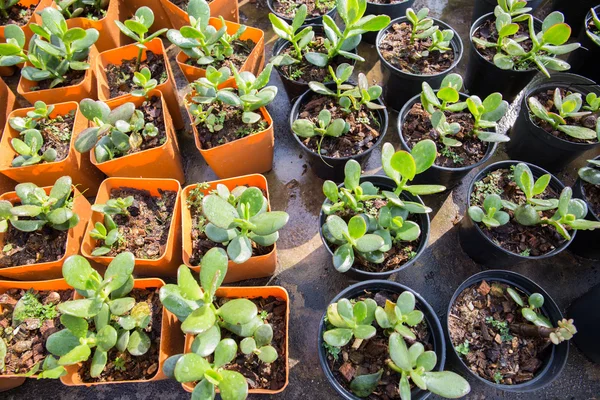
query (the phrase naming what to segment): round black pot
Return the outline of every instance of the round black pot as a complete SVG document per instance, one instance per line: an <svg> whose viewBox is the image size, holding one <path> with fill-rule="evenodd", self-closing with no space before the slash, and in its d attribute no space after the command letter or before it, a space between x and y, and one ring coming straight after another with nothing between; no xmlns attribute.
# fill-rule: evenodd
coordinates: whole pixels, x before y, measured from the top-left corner
<svg viewBox="0 0 600 400"><path fill-rule="evenodd" d="M569 250L581 257L596 260L600 260L600 246L597 245L600 243L600 230L594 230L592 231L586 230L577 231L577 235L569 247ZM587 202L587 200L583 188L583 183L580 177L578 178L573 187L573 193L574 197L579 198ZM594 213L590 207L588 207L588 212L585 219L593 221L600 221L599 216ZM600 159L600 155L594 159L596 159L596 160Z"/></svg>
<svg viewBox="0 0 600 400"><path fill-rule="evenodd" d="M445 327L448 335L449 346L453 349L450 353L453 359L458 359L458 363L465 374L470 374L486 384L497 389L512 392L530 392L540 389L554 381L561 373L567 361L569 345L566 341L558 345L551 345L551 350L543 360L543 366L532 380L520 384L512 385L497 384L487 380L470 370L455 350L450 337L447 319ZM450 315L452 306L463 290L484 280L488 282L500 282L517 288L527 294L539 293L543 295L545 300L541 311L545 314L554 326L563 318L560 309L548 293L533 281L526 277L515 272L500 270L490 270L475 274L462 283L455 292L449 304L447 315Z"/></svg>
<svg viewBox="0 0 600 400"><path fill-rule="evenodd" d="M278 73L289 99L292 100L305 93L309 88L308 83L297 82L289 78L276 67L275 69ZM272 56L274 57L280 54L287 47L291 46L290 42L280 38L279 37L273 45ZM303 25L300 30L307 26L311 26L316 35L323 36L324 34L323 24L311 24L309 25ZM344 59L348 64L354 65L356 64L356 60ZM354 49L350 52L356 54L358 50Z"/></svg>
<svg viewBox="0 0 600 400"><path fill-rule="evenodd" d="M571 66L569 71L576 74L584 76L599 84L600 82L600 70L597 65L597 62L600 58L600 47L589 38L587 28L592 18L591 10L590 12L589 10L585 18L585 23L578 37L578 41L582 46L570 54L568 61ZM597 16L600 12L600 4L595 9Z"/></svg>
<svg viewBox="0 0 600 400"><path fill-rule="evenodd" d="M513 253L501 247L488 238L477 223L472 220L466 211L465 215L461 221L459 228L459 240L462 248L475 262L489 268L507 268L524 261L538 260L551 257L563 251L572 241L577 233L573 231L571 240L564 243L559 247L552 251L540 256L523 256L519 254ZM475 183L481 180L489 173L496 170L510 167L519 163L520 161L507 160L494 163L481 170L470 183L467 198L467 210L471 206L471 202L470 198L474 188ZM549 186L560 194L564 186L556 177L552 175ZM533 174L536 179L549 172L534 165L527 163Z"/></svg>
<svg viewBox="0 0 600 400"><path fill-rule="evenodd" d="M267 0L267 5L271 13L286 21L287 23L291 25L293 21L293 18L289 18L279 14L275 12L273 4L275 0ZM312 24L322 24L322 15L317 17L313 17L311 18L307 17L304 22L305 25ZM329 10L326 14L333 19L337 12L335 6L333 9Z"/></svg>
<svg viewBox="0 0 600 400"><path fill-rule="evenodd" d="M392 281L380 280L371 280L352 285L337 295L330 303L334 303L343 298L352 299L357 297L363 294L367 291L371 292L376 291L385 291L400 294L406 291L412 292L416 299L416 308L423 312L425 320L431 334L432 345L437 357L437 362L435 370L442 371L445 364L446 352L446 346L441 324L434 310L425 300L421 295L408 287ZM319 359L321 367L329 383L344 400L362 400L360 398L347 391L336 379L327 362L327 353L323 346L323 334L326 328L325 321L326 311L319 325L318 347ZM411 398L415 400L422 400L430 397L430 392L423 391L415 387L411 392Z"/></svg>
<svg viewBox="0 0 600 400"><path fill-rule="evenodd" d="M490 93L498 92L502 94L504 100L512 102L518 94L533 78L538 73L537 69L524 70L520 71L514 70L504 70L495 66L494 63L487 60L479 53L471 39L469 39L470 45L470 53L465 82L465 86L469 93L477 95L482 98L487 97ZM469 38L473 37L474 33L483 23L491 18L495 20L494 14L490 13L482 16L474 22L470 29ZM541 30L542 22L536 18L534 24L536 32Z"/></svg>
<svg viewBox="0 0 600 400"><path fill-rule="evenodd" d="M474 5L471 23L475 21L483 15L494 12L495 8L498 4L497 0L474 0ZM530 14L534 12L541 2L541 0L529 0L527 6L533 9L530 12Z"/></svg>
<svg viewBox="0 0 600 400"><path fill-rule="evenodd" d="M450 44L454 52L455 57L454 62L446 71L432 75L417 75L404 72L394 66L384 59L379 48L379 44L384 37L394 24L398 24L409 21L405 16L391 21L387 27L379 32L376 42L376 47L383 75L382 82L384 100L387 106L390 107L396 111L400 111L404 104L414 96L418 94L422 91L422 82L427 82L434 88L438 88L444 77L450 73L456 68L462 57L463 53L463 44L459 34L451 27L438 19L434 19L434 24L438 25L440 30L452 29L454 32L454 36Z"/></svg>
<svg viewBox="0 0 600 400"><path fill-rule="evenodd" d="M589 92L594 92L600 95L600 87L595 85L593 81L577 75L564 73L556 73L550 78L544 77L536 80L526 88L525 93L521 101L521 107L516 121L511 130L510 136L511 140L506 144L506 151L511 159L526 161L552 171L559 171L584 152L597 147L600 143L585 144L573 142L556 137L535 124L532 118L527 99L536 93L558 87L572 91L582 93L585 103L585 97Z"/></svg>
<svg viewBox="0 0 600 400"><path fill-rule="evenodd" d="M600 285L597 285L588 292L573 302L571 306L567 310L569 318L573 318L577 328L577 333L572 340L578 348L581 351L591 360L596 364L600 364L600 342L598 339L598 333L600 330L600 313L597 312L597 308L600 303Z"/></svg>
<svg viewBox="0 0 600 400"><path fill-rule="evenodd" d="M291 126L298 117L301 107L310 101L315 96L319 95L309 89L302 96L297 99L292 108L290 116L290 130L293 136L302 149L311 168L318 177L324 180L331 180L335 182L342 182L344 179L344 168L347 161L353 159L363 165L370 156L373 150L381 144L388 128L388 114L386 109L376 110L372 111L379 121L380 125L379 131L380 135L378 139L373 146L362 153L354 156L348 157L337 158L326 156L321 156L308 148L304 145L299 137L291 130ZM378 104L383 104L379 98L374 102ZM328 87L333 88L333 84L327 84Z"/></svg>
<svg viewBox="0 0 600 400"><path fill-rule="evenodd" d="M400 3L382 4L374 3L367 1L367 5L365 15L387 15L393 20L400 17L405 16L407 9L413 6L414 0L406 0ZM367 32L363 34L362 40L367 43L371 44L375 44L379 32Z"/></svg>
<svg viewBox="0 0 600 400"><path fill-rule="evenodd" d="M497 143L489 143L485 156L478 162L468 166L457 168L453 168L438 166L434 164L429 169L415 177L412 183L425 184L437 184L445 186L447 190L452 188L458 184L471 171L487 162L493 155L497 147ZM411 149L403 136L402 127L405 119L414 104L420 102L420 95L417 95L408 101L399 113L398 122L398 130L402 148L407 151L411 152ZM466 100L467 95L461 93L460 95L462 100Z"/></svg>
<svg viewBox="0 0 600 400"><path fill-rule="evenodd" d="M569 0L552 0L552 9L555 11L559 11L563 13L565 17L565 22L572 28L572 32L576 33L580 32L583 28L584 19L589 10L599 4L597 0L579 0L575 1Z"/></svg>
<svg viewBox="0 0 600 400"><path fill-rule="evenodd" d="M421 229L421 240L419 248L415 257L396 269L384 272L367 272L353 267L344 274L352 279L364 281L374 279L387 279L393 274L402 270L412 265L422 254L427 246L430 232L430 222L428 214L413 214L417 217L417 222ZM371 182L377 187L383 190L394 191L397 186L392 179L386 176L380 175L372 175L370 176L362 176L359 182ZM334 253L329 244L323 235L322 228L328 216L321 210L319 218L319 234L324 245L332 258ZM404 200L424 204L420 197L403 191L400 197ZM341 183L338 187L343 187ZM326 199L325 202L330 201Z"/></svg>

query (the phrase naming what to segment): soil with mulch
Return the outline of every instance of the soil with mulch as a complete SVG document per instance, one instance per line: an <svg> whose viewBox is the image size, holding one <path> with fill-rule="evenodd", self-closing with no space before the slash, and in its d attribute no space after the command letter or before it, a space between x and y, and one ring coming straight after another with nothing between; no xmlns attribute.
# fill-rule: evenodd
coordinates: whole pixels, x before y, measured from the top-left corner
<svg viewBox="0 0 600 400"><path fill-rule="evenodd" d="M110 89L110 98L113 98L129 94L132 90L140 88L133 82L134 73L141 71L144 67L150 70L152 79L156 79L159 86L168 80L168 76L163 56L148 50L146 54L147 59L137 64L137 57L130 59L123 59L120 65L109 64L106 69L106 74L108 85Z"/></svg>
<svg viewBox="0 0 600 400"><path fill-rule="evenodd" d="M165 251L177 196L177 192L158 189L159 196L152 196L149 191L130 188L117 188L111 190L110 198L115 199L133 196L134 200L132 205L128 209L129 215L117 214L113 218L124 241L115 243L106 257L114 257L119 254L126 251L132 252L137 259L159 259Z"/></svg>
<svg viewBox="0 0 600 400"><path fill-rule="evenodd" d="M50 291L32 291L31 293L43 306L43 311L39 313L40 309L36 307L33 315L26 315L22 322L13 321L13 310L18 302L29 291L22 289L10 289L0 295L0 339L5 341L7 349L5 360L5 367L0 372L0 376L11 374L23 374L29 371L37 363L41 364L48 354L44 344L50 335L62 329L59 312L53 306L72 299L74 290ZM26 308L32 313L32 308Z"/></svg>
<svg viewBox="0 0 600 400"><path fill-rule="evenodd" d="M4 26L14 24L19 26L23 26L27 24L30 20L38 4L33 4L28 7L26 7L18 3L7 10L7 17L0 15L0 26Z"/></svg>
<svg viewBox="0 0 600 400"><path fill-rule="evenodd" d="M78 84L82 82L85 78L86 71L75 70L69 69L65 77L65 81L56 85L52 88L49 86L53 83L53 79L48 79L36 82L36 86L32 86L30 90L33 91L37 91L64 87L73 86Z"/></svg>
<svg viewBox="0 0 600 400"><path fill-rule="evenodd" d="M331 81L331 76L328 67L319 67L312 64L306 60L304 56L300 62L292 65L277 67L283 75L289 79L298 83L303 83L307 84L312 81L323 82ZM302 50L304 55L307 52L327 53L324 43L325 37L323 36L315 35L313 41L306 47ZM335 71L340 64L345 63L353 63L355 62L340 55L329 61L329 65ZM291 45L287 45L279 54L288 54L294 58L297 58L294 49Z"/></svg>
<svg viewBox="0 0 600 400"><path fill-rule="evenodd" d="M436 143L438 155L435 161L435 165L451 168L459 168L475 164L485 157L489 144L480 140L474 135L470 133L473 129L474 125L474 117L468 112L444 112L448 123L459 123L462 129L455 135L449 136L462 142L462 146L448 147L444 145L439 134L433 127L430 120L431 116L426 110L424 110L421 103L415 103L406 116L402 126L402 134L410 149L421 140L430 139Z"/></svg>
<svg viewBox="0 0 600 400"><path fill-rule="evenodd" d="M47 150L51 148L57 151L57 156L54 162L57 162L65 159L69 155L71 137L75 120L74 112L71 112L65 115L58 116L52 119L43 119L38 122L37 128L40 132L44 140L44 144L41 148L39 153L42 154ZM41 163L46 163L46 161L42 161Z"/></svg>
<svg viewBox="0 0 600 400"><path fill-rule="evenodd" d="M159 289L149 288L151 289L134 289L129 293L128 297L133 297L136 301L136 303L145 302L150 306L152 316L150 324L144 331L150 339L151 343L150 349L144 354L140 356L132 356L126 351L121 353L115 346L110 350L107 357L108 361L103 371L99 377L94 378L89 375L92 361L92 357L82 364L78 372L83 382L107 382L141 380L148 380L154 377L158 371L162 323L162 305L159 298ZM114 363L118 357L124 363L120 366ZM90 325L93 330L93 321Z"/></svg>
<svg viewBox="0 0 600 400"><path fill-rule="evenodd" d="M548 338L534 337L523 335L519 327L530 324L522 315L519 307L505 290L510 286L503 283L483 281L464 290L458 297L452 307L448 318L449 332L453 345L463 352L460 356L470 369L479 376L489 381L500 384L511 385L523 383L533 379L536 373L542 366L550 352L552 344ZM528 295L513 287L524 299Z"/></svg>
<svg viewBox="0 0 600 400"><path fill-rule="evenodd" d="M236 67L240 71L249 56L256 45L256 43L250 39L246 39L244 40L236 40L230 43L233 49L232 55L226 57L222 60L215 60L213 63L209 64L219 70L222 67L227 67L231 68L232 65ZM195 59L190 58L184 63L195 67L205 69L208 65L201 65L197 64Z"/></svg>
<svg viewBox="0 0 600 400"><path fill-rule="evenodd" d="M240 108L231 106L223 103L219 104L213 104L214 109L212 112L217 118L218 124L222 126L218 131L214 127L212 133L207 124L197 125L197 129L202 149L210 149L263 131L269 127L266 120L262 116L260 110L254 111L261 115L261 119L257 122L253 124L247 124L243 122L242 117L243 112Z"/></svg>
<svg viewBox="0 0 600 400"><path fill-rule="evenodd" d="M547 225L524 226L514 221L514 212L504 209L510 216L509 223L489 230L483 223L478 223L481 229L491 240L504 249L516 254L527 256L540 256L556 249L564 243L565 239L557 233L555 229ZM500 169L490 173L480 181L475 183L474 190L471 194L471 204L482 207L483 201L488 194L498 194L503 200L507 200L517 204L526 204L526 198L524 194L512 179L512 172L507 169ZM541 199L559 199L559 194L554 189L548 186L543 194L534 197ZM556 210L542 211L542 217L551 218Z"/></svg>
<svg viewBox="0 0 600 400"><path fill-rule="evenodd" d="M440 73L450 68L454 61L455 55L453 50L443 52L437 51L431 51L428 55L419 57L416 55L425 52L432 43L431 38L421 39L415 39L413 43L410 42L411 32L411 25L408 23L392 24L391 29L387 32L378 45L383 58L395 67L407 73L421 75L431 75Z"/></svg>
<svg viewBox="0 0 600 400"><path fill-rule="evenodd" d="M479 39L493 43L497 43L498 39L498 34L495 23L495 17L494 19L485 21L480 27L476 29L473 36ZM533 43L530 38L527 22L518 22L519 29L513 37L525 37L527 38L519 43L527 53L533 47ZM493 58L497 53L495 47L488 48L482 47L473 42L474 45L480 55L488 61L493 63ZM526 70L536 68L535 64L529 61L519 64L515 64L514 70Z"/></svg>
<svg viewBox="0 0 600 400"><path fill-rule="evenodd" d="M0 254L0 268L5 268L17 266L37 264L47 262L56 261L62 258L65 254L68 231L59 231L49 227L45 226L40 230L32 232L24 232L14 228L9 222L7 231L4 238L4 246Z"/></svg>
<svg viewBox="0 0 600 400"><path fill-rule="evenodd" d="M387 400L400 398L399 391L400 374L388 367L386 362L389 358L389 335L375 323L376 335L368 340L363 340L357 348L352 348L356 340L352 340L347 345L340 348L335 355L325 347L327 354L327 363L337 381L351 394L350 383L356 377L376 373L381 369L385 370L375 391L365 399L372 400ZM408 327L415 335L417 339L415 341L405 338L404 339L408 347L417 342L423 344L426 351L433 350L432 339L425 319L415 327ZM387 299L395 303L399 294L383 291L378 292L369 292L357 297L356 301L372 298L377 302L378 306L384 307ZM410 381L411 387L415 385Z"/></svg>
<svg viewBox="0 0 600 400"><path fill-rule="evenodd" d="M293 19L296 13L296 11L303 3L307 8L307 18L315 18L324 15L335 7L335 1L329 0L280 0L282 1L274 0L273 3L273 8L275 13L286 18Z"/></svg>
<svg viewBox="0 0 600 400"><path fill-rule="evenodd" d="M356 252L353 268L363 271L370 272L382 272L391 271L399 268L414 258L417 254L421 246L422 234L417 239L411 242L405 242L403 241L393 245L391 249L384 254L385 258L383 262L379 264L367 261ZM387 205L387 199L377 199L365 202L365 213L371 215L379 215L379 209ZM348 210L343 210L335 214L348 223L353 216L357 215L354 211ZM419 221L415 214L409 214L408 219L420 225ZM330 244L330 249L335 252L337 246Z"/></svg>
<svg viewBox="0 0 600 400"><path fill-rule="evenodd" d="M599 142L597 138L591 139L579 139L568 135L552 127L549 123L538 118L534 115L530 115L534 123L550 134L564 140L575 143L590 144ZM596 124L597 120L600 116L600 111L583 117L565 118L567 125L584 127L594 131L596 130ZM554 89L537 93L532 96L539 100L540 102L548 112L558 113L554 105ZM561 96L564 97L573 93L564 89L560 88ZM583 101L585 105L585 96L582 94ZM581 111L586 111L582 109Z"/></svg>
<svg viewBox="0 0 600 400"><path fill-rule="evenodd" d="M320 147L320 155L334 158L351 157L362 153L375 146L381 135L380 131L381 127L377 112L370 110L363 105L359 111L353 110L350 114L346 114L340 107L335 100L335 98L327 96L315 95L311 100L300 108L298 119L307 119L316 124L318 123L318 115L321 110L326 109L331 112L332 121L339 118L344 119L350 126L350 130L338 138L329 136L324 137ZM304 138L298 137L306 147L319 155L319 144L321 141L321 136L315 136L310 138Z"/></svg>
<svg viewBox="0 0 600 400"><path fill-rule="evenodd" d="M154 137L146 136L142 135L142 142L140 146L136 148L130 148L125 155L136 153L141 151L158 147L163 145L167 139L166 126L162 106L162 101L160 97L156 96L152 96L149 100L144 101L140 107L136 109L142 111L145 123L152 123L158 130L158 134Z"/></svg>
<svg viewBox="0 0 600 400"><path fill-rule="evenodd" d="M582 181L584 196L587 203L594 215L598 217L600 216L600 186L591 184L587 182Z"/></svg>

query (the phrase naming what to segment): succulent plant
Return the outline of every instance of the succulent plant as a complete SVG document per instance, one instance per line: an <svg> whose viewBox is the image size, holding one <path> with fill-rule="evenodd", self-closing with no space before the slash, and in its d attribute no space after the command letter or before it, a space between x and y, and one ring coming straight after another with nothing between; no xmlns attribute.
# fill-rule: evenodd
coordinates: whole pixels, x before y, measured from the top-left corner
<svg viewBox="0 0 600 400"><path fill-rule="evenodd" d="M117 20L114 21L122 33L135 41L139 50L136 64L138 71L141 60L143 54L143 50L147 48L145 44L165 33L168 29L166 28L158 30L146 37L147 32L148 33L154 22L154 12L148 7L144 6L139 8L131 19L127 20L123 23Z"/></svg>
<svg viewBox="0 0 600 400"><path fill-rule="evenodd" d="M468 213L472 220L476 222L482 222L489 228L498 227L507 224L510 218L509 214L504 211L502 211L503 205L501 198L495 194L491 194L485 197L483 204L483 208L476 206L469 206Z"/></svg>
<svg viewBox="0 0 600 400"><path fill-rule="evenodd" d="M406 326L415 327L424 320L424 314L419 310L415 310L416 301L413 293L405 290L398 298L395 304L389 300L386 300L385 307L377 307L375 314L376 319L379 326L384 329L389 329L397 332L404 337L411 340L416 340L416 335Z"/></svg>
<svg viewBox="0 0 600 400"><path fill-rule="evenodd" d="M406 9L406 16L411 26L411 32L410 43L412 44L416 39L423 40L431 40L431 44L428 46L427 50L417 55L417 57L426 57L433 51L437 51L441 53L451 50L450 46L450 42L454 36L454 32L452 29L440 30L438 26L434 24L434 20L428 17L429 9L427 8L423 8L416 12L411 8Z"/></svg>
<svg viewBox="0 0 600 400"><path fill-rule="evenodd" d="M271 22L273 30L277 36L291 43L294 49L293 55L287 54L283 54L273 57L270 62L277 66L291 65L302 62L303 50L307 48L314 38L314 33L311 26L307 26L301 29L304 24L307 14L307 7L303 3L296 11L291 26L284 20L272 13L269 13L269 18Z"/></svg>
<svg viewBox="0 0 600 400"><path fill-rule="evenodd" d="M327 322L335 327L323 333L323 339L327 344L337 347L342 347L349 343L353 338L360 340L365 340L373 337L376 333L376 329L372 324L375 318L375 312L377 305L373 299L367 299L359 301L353 304L347 299L341 299L336 303L330 304L327 309Z"/></svg>
<svg viewBox="0 0 600 400"><path fill-rule="evenodd" d="M600 185L600 160L586 160L590 165L583 167L578 170L578 176L583 180L593 185Z"/></svg>

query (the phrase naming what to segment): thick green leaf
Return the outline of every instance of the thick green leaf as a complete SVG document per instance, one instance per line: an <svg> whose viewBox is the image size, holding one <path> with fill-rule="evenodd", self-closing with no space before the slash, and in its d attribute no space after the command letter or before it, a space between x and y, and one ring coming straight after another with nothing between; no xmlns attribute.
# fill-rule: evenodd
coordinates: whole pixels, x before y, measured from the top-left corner
<svg viewBox="0 0 600 400"><path fill-rule="evenodd" d="M200 355L193 353L186 353L177 360L174 370L174 376L178 382L195 382L204 379L204 373L211 368L208 361Z"/></svg>
<svg viewBox="0 0 600 400"><path fill-rule="evenodd" d="M353 330L345 328L337 328L324 332L323 336L323 340L328 344L335 347L342 347L349 343L353 336Z"/></svg>
<svg viewBox="0 0 600 400"><path fill-rule="evenodd" d="M467 395L470 391L470 385L462 376L450 371L443 371L439 372L427 372L422 375L428 390L433 393L446 398L459 398Z"/></svg>
<svg viewBox="0 0 600 400"><path fill-rule="evenodd" d="M214 359L213 364L216 369L232 362L236 356L238 347L236 342L232 338L227 338L220 341L216 347L214 354Z"/></svg>
<svg viewBox="0 0 600 400"><path fill-rule="evenodd" d="M223 305L217 310L217 314L226 322L230 324L248 324L256 316L257 312L256 305L251 301L244 298L230 300Z"/></svg>
<svg viewBox="0 0 600 400"><path fill-rule="evenodd" d="M216 316L215 314L209 305L203 305L193 311L182 323L181 328L184 333L195 334L200 334L208 330L213 327L216 321Z"/></svg>
<svg viewBox="0 0 600 400"><path fill-rule="evenodd" d="M134 356L140 356L144 354L149 350L151 345L151 341L147 334L139 329L134 330L131 334L128 342L127 349L130 354Z"/></svg>
<svg viewBox="0 0 600 400"><path fill-rule="evenodd" d="M359 397L368 397L377 387L380 381L383 374L383 369L380 369L377 373L365 375L360 375L353 379L350 385L350 388L353 393Z"/></svg>

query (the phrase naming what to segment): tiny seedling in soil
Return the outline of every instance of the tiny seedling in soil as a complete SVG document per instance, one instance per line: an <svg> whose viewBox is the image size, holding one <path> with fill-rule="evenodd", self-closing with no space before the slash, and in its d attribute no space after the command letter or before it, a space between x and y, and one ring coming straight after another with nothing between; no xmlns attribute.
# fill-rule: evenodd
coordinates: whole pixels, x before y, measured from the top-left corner
<svg viewBox="0 0 600 400"><path fill-rule="evenodd" d="M600 215L600 161L596 160L588 160L589 165L578 170L578 175L582 182L585 198L588 205L596 216Z"/></svg>
<svg viewBox="0 0 600 400"><path fill-rule="evenodd" d="M69 19L72 18L86 18L92 20L99 20L105 17L109 4L110 0L60 0L56 2L58 10L61 11L65 18Z"/></svg>
<svg viewBox="0 0 600 400"><path fill-rule="evenodd" d="M38 4L34 3L27 7L20 4L20 0L2 0L0 3L0 26L7 26L11 24L15 24L18 26L22 26L28 23L32 16L34 11Z"/></svg>

